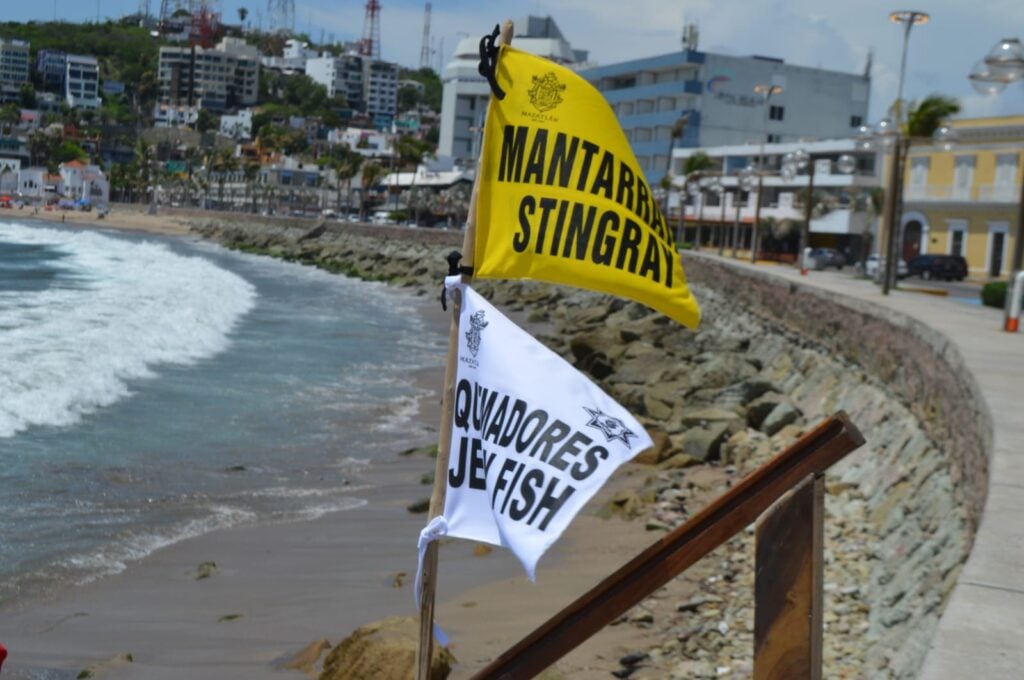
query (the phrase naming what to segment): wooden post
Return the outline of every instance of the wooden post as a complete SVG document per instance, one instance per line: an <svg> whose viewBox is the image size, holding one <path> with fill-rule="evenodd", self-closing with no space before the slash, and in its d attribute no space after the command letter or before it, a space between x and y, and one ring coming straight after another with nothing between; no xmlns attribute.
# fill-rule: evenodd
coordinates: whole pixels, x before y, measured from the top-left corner
<svg viewBox="0 0 1024 680"><path fill-rule="evenodd" d="M663 585L746 527L777 500L809 475L820 474L864 443L863 436L841 411L820 424L763 466L745 478L685 523L649 547L595 587L562 610L479 672L474 679L495 678L514 680L535 676Z"/></svg>
<svg viewBox="0 0 1024 680"><path fill-rule="evenodd" d="M759 523L756 535L754 665L754 680L787 680L793 678L820 680L822 676L822 652L823 556L824 475L815 474L778 502Z"/></svg>
<svg viewBox="0 0 1024 680"><path fill-rule="evenodd" d="M448 469L452 432L454 385L456 375L459 326L462 302L461 295L455 295L452 306L452 320L450 324L449 343L444 381L437 457L435 465L435 475L428 520L441 515L444 510ZM423 561L422 586L420 601L420 625L417 662L417 680L430 680L430 675L433 641L433 630L438 558L438 543L434 541L427 546ZM471 268L474 264L475 233L477 221L476 214L481 172L481 168L478 160L468 212L463 244L461 266ZM497 45L511 44L513 23L508 19L502 26ZM471 275L462 275L463 283L471 282Z"/></svg>

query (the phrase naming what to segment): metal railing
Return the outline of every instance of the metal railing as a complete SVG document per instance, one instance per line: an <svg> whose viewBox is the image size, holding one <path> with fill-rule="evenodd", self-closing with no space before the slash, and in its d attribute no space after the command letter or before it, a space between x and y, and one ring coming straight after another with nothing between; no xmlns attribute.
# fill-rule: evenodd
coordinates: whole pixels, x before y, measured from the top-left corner
<svg viewBox="0 0 1024 680"><path fill-rule="evenodd" d="M474 675L474 680L532 678L748 526L775 504L759 525L756 536L754 662L754 678L821 678L822 648L824 474L827 469L864 443L864 438L843 411L827 419L672 532L664 536Z"/></svg>

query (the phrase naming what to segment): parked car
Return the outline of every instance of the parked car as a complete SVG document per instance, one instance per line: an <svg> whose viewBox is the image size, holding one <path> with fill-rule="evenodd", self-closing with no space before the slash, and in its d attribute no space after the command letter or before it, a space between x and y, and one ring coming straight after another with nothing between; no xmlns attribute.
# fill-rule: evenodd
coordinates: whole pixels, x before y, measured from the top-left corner
<svg viewBox="0 0 1024 680"><path fill-rule="evenodd" d="M846 263L845 258L839 251L831 248L814 248L810 254L810 263L814 269L825 269L829 267L834 267L841 270Z"/></svg>
<svg viewBox="0 0 1024 680"><path fill-rule="evenodd" d="M934 279L963 281L967 274L967 264L964 257L951 255L921 255L912 259L908 264L909 274L918 276L926 280Z"/></svg>
<svg viewBox="0 0 1024 680"><path fill-rule="evenodd" d="M875 278L879 273L880 269L885 267L885 260L876 255L869 255L863 262L859 263L858 268L864 275L870 278ZM905 278L909 272L906 261L900 259L897 263L897 278Z"/></svg>

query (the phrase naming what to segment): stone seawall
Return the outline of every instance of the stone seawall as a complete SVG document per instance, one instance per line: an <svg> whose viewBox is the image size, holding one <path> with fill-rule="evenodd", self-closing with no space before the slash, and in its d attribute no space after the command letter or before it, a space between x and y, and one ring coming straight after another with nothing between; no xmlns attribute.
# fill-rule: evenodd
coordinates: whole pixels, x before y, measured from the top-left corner
<svg viewBox="0 0 1024 680"><path fill-rule="evenodd" d="M727 263L695 253L686 255L685 268L690 280L712 287L744 307L816 343L832 355L857 364L884 384L920 420L927 435L941 444L950 464L956 500L965 507L972 536L976 529L984 506L988 484L988 456L992 443L992 422L976 383L958 353L940 333L901 314L849 298L838 299L819 289L794 286L764 273L731 267Z"/></svg>
<svg viewBox="0 0 1024 680"><path fill-rule="evenodd" d="M646 461L654 472L634 496L623 499L617 510L643 521L648 531L659 532L686 519L692 511L693 470L717 470L731 482L758 466L822 418L842 408L865 435L868 444L833 469L827 478L825 655L826 677L910 678L917 674L943 607L968 552L984 498L987 413L957 355L930 329L870 307L829 297L694 253L683 262L705 314L701 330L692 333L643 307L604 296L528 282L477 283L478 290L508 312L525 312L537 337L585 371L647 424L659 447ZM313 264L329 270L414 287L422 295L439 289L446 267L444 256L461 245L461 233L348 225L313 229L313 224L216 220L197 221L196 232L231 247ZM713 677L719 667L749 669L753 621L753 539L746 531L697 566L685 578L702 592L699 607L650 609L636 624L656 633L647 663L665 673L651 677Z"/></svg>

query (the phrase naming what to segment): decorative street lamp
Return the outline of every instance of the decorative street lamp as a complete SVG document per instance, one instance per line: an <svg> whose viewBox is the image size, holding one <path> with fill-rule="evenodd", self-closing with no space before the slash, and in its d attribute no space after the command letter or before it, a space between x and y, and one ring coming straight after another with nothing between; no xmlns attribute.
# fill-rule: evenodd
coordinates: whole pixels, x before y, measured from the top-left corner
<svg viewBox="0 0 1024 680"><path fill-rule="evenodd" d="M741 197L743 192L747 192L749 197L749 192L753 188L755 171L752 166L747 166L739 171L737 175L737 190L735 194L735 219L733 227L732 240L732 258L736 258L739 239L739 232L740 212L742 205Z"/></svg>
<svg viewBox="0 0 1024 680"><path fill-rule="evenodd" d="M975 90L983 94L992 95L1002 92L1007 84L1024 79L1024 48L1018 38L1007 38L998 42L989 52L987 56L974 67L968 77ZM1021 190L1018 205L1018 217L1015 231L1005 315L1004 328L1009 331L1011 316L1011 296L1009 290L1021 270L1024 257L1024 164L1018 162Z"/></svg>
<svg viewBox="0 0 1024 680"><path fill-rule="evenodd" d="M884 268L882 293L887 296L891 286L895 286L895 275L897 268L894 263L896 256L896 237L902 197L902 172L903 158L905 154L904 141L901 136L902 116L902 97L909 38L913 26L927 23L930 17L927 13L913 10L903 10L890 13L889 18L892 22L902 24L904 28L903 41L897 96L892 107L892 121L882 121L875 133L884 140L892 139L892 160L885 200L886 204L886 230Z"/></svg>
<svg viewBox="0 0 1024 680"><path fill-rule="evenodd" d="M758 244L758 235L760 223L760 210L762 203L764 167L764 147L766 140L767 115L769 111L769 103L773 94L783 93L783 86L759 84L754 87L755 93L764 95L764 110L762 114L762 128L760 152L757 167L757 197L755 203L755 213L752 231L751 254L751 262L756 264Z"/></svg>
<svg viewBox="0 0 1024 680"><path fill-rule="evenodd" d="M788 181L792 180L800 170L807 170L808 179L806 196L804 221L801 230L799 245L795 264L799 268L802 275L806 275L808 266L804 256L805 252L809 245L810 226L813 215L813 200L815 165L813 157L805 149L801 148L784 156L780 174L782 178ZM856 160L851 154L841 154L836 161L836 169L843 174L852 174L856 168Z"/></svg>

